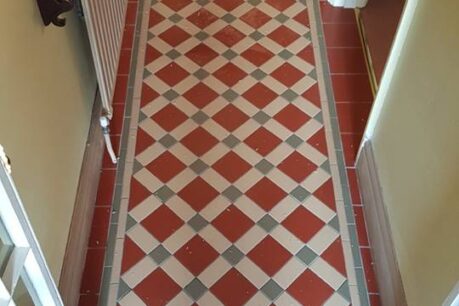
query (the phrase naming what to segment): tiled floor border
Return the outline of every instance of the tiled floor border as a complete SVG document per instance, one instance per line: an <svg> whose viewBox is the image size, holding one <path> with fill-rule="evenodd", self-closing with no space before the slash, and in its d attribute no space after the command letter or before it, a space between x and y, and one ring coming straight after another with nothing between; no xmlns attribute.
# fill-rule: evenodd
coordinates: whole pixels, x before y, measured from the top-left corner
<svg viewBox="0 0 459 306"><path fill-rule="evenodd" d="M134 155L135 139L137 124L138 110L140 102L140 88L138 79L143 77L138 75L139 67L143 66L143 60L145 53L145 47L140 48L145 40L147 34L141 29L147 29L143 22L148 21L148 10L145 9L148 0L138 0L137 14L132 51L132 59L130 67L122 133L120 140L120 152L113 199L112 213L109 228L100 293L100 297L98 305L102 306L107 305L116 305L119 287L118 284L120 273L126 223L127 205L129 195L130 179L132 171Z"/></svg>
<svg viewBox="0 0 459 306"><path fill-rule="evenodd" d="M333 183L334 183L337 208L340 221L345 220L347 224L340 223L340 228L349 283L352 305L360 305L365 306L369 305L369 299L359 246L354 211L352 205L349 182L348 182L343 150L341 140L336 108L327 57L320 12L319 1L311 0L301 0L306 2L307 6L312 9L308 10L309 14L311 30L314 47L315 58L321 60L316 63L322 108L326 132L327 142L330 146L329 151Z"/></svg>

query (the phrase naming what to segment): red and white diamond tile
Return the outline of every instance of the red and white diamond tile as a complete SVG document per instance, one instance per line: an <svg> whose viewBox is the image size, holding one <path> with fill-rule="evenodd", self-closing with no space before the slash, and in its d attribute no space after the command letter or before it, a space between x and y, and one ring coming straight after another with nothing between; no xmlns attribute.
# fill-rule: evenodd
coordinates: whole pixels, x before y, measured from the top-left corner
<svg viewBox="0 0 459 306"><path fill-rule="evenodd" d="M137 143L129 144L136 147L127 215L126 229L122 257L121 276L111 281L119 283L118 304L123 306L144 305L350 305L348 284L341 241L342 237L337 226L337 215L316 76L306 5L294 0L241 1L223 1L160 0L153 2L150 12L144 78L141 85L140 118L137 129Z"/></svg>

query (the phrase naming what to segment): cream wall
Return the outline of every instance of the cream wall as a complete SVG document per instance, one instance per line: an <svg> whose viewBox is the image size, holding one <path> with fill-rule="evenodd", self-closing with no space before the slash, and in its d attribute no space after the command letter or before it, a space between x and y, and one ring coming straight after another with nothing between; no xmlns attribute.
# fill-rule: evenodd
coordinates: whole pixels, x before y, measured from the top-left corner
<svg viewBox="0 0 459 306"><path fill-rule="evenodd" d="M92 103L94 99L96 83L89 59L90 53L80 21L74 13L70 15L65 28L47 27L43 26L35 0L0 1L0 142L12 160L13 176L23 201L55 279L59 278L73 209L78 179L89 126Z"/></svg>
<svg viewBox="0 0 459 306"><path fill-rule="evenodd" d="M459 1L455 0L435 1L427 0L419 0L412 24L408 31L407 39L401 51L399 60L391 85L384 100L380 116L377 121L372 139L385 200L387 207L408 304L416 306L433 306L440 305L459 279L459 20Z"/></svg>

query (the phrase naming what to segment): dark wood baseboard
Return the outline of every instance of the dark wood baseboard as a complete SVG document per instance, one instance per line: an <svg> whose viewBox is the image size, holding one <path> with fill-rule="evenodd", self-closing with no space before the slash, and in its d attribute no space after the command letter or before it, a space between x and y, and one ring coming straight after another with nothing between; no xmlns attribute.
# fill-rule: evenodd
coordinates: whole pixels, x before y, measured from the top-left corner
<svg viewBox="0 0 459 306"><path fill-rule="evenodd" d="M59 284L59 290L65 306L74 306L78 305L80 290L80 285L86 258L86 253L94 211L94 204L96 200L98 184L104 149L104 144L102 131L100 127L99 118L101 114L102 106L99 93L97 92L92 112L90 128L82 165L71 224Z"/></svg>
<svg viewBox="0 0 459 306"><path fill-rule="evenodd" d="M362 148L357 161L357 174L362 197L364 212L374 263L377 281L379 288L382 305L387 306L407 306L404 290L392 237L389 219L383 197L376 164L371 144L371 141L364 139Z"/></svg>

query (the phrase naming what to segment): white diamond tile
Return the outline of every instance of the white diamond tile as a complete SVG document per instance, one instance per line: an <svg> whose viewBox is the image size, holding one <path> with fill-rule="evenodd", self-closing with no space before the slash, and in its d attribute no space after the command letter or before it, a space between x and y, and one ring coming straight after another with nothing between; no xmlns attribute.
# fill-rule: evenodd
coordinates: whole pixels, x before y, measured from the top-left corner
<svg viewBox="0 0 459 306"><path fill-rule="evenodd" d="M254 263L247 257L245 257L235 266L238 271L242 274L258 289L259 289L271 278Z"/></svg>

